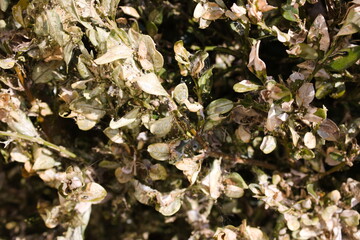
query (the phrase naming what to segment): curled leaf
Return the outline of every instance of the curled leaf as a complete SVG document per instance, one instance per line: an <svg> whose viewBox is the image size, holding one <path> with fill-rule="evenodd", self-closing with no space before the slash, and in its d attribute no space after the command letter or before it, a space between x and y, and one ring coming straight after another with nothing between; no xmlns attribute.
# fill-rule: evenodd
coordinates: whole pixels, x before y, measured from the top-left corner
<svg viewBox="0 0 360 240"><path fill-rule="evenodd" d="M137 118L140 108L135 108L129 112L124 116L119 119L120 120L114 121L114 119L111 120L109 125L111 129L117 129L128 125L134 122Z"/></svg>

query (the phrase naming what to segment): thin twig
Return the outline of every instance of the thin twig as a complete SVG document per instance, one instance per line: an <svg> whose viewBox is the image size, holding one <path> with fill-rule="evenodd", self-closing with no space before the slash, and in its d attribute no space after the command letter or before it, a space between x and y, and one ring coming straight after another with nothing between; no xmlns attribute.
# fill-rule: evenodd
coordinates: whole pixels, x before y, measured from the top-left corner
<svg viewBox="0 0 360 240"><path fill-rule="evenodd" d="M234 161L232 162L246 165L262 167L271 170L276 170L277 168L276 166L262 161L250 159L246 159L238 157L239 156L234 156L218 152L207 152L208 156L216 158L220 158L220 157L224 159Z"/></svg>
<svg viewBox="0 0 360 240"><path fill-rule="evenodd" d="M335 172L337 172L341 170L346 166L346 162L343 162L337 165L325 172L321 173L318 174L314 176L314 180L317 181L326 176L331 174Z"/></svg>
<svg viewBox="0 0 360 240"><path fill-rule="evenodd" d="M12 132L8 132L0 131L0 136L6 136L18 139L20 139L36 143L46 146L66 156L66 157L74 159L77 158L76 154L73 153L66 149L65 147L56 145L43 139L39 137L34 137L18 133Z"/></svg>

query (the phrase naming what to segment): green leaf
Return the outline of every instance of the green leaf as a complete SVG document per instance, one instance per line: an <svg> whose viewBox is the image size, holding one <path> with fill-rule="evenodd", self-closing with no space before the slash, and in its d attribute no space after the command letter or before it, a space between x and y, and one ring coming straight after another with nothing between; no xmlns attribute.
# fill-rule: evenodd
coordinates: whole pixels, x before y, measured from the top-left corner
<svg viewBox="0 0 360 240"><path fill-rule="evenodd" d="M341 50L341 56L337 56L329 65L331 68L332 69L336 71L342 71L350 67L360 59L360 46L355 46L357 47L349 48Z"/></svg>
<svg viewBox="0 0 360 240"><path fill-rule="evenodd" d="M207 70L206 70L199 79L198 81L198 85L200 89L202 94L206 93L210 93L212 82L211 83L211 78L213 74L212 72L212 68L211 68Z"/></svg>
<svg viewBox="0 0 360 240"><path fill-rule="evenodd" d="M224 98L220 98L220 99L215 100L210 103L207 108L207 113L210 119L214 121L221 120L219 119L221 114L224 114L228 112L233 108L234 104L232 101Z"/></svg>
<svg viewBox="0 0 360 240"><path fill-rule="evenodd" d="M333 91L334 87L332 82L320 82L317 86L316 94L315 95L317 99L321 99L325 97Z"/></svg>
<svg viewBox="0 0 360 240"><path fill-rule="evenodd" d="M240 82L235 84L233 87L234 91L240 93L242 93L257 90L261 87L260 86L255 84L248 80L244 80Z"/></svg>
<svg viewBox="0 0 360 240"><path fill-rule="evenodd" d="M301 43L299 44L300 50L300 52L299 57L303 58L307 60L313 60L318 58L318 54L316 50L308 45L309 44Z"/></svg>
<svg viewBox="0 0 360 240"><path fill-rule="evenodd" d="M299 9L294 7L290 5L284 5L282 8L284 12L283 11L282 16L286 19L290 21L297 22L299 21Z"/></svg>
<svg viewBox="0 0 360 240"><path fill-rule="evenodd" d="M158 28L154 22L150 21L146 22L146 29L148 34L153 37L154 36L158 33Z"/></svg>

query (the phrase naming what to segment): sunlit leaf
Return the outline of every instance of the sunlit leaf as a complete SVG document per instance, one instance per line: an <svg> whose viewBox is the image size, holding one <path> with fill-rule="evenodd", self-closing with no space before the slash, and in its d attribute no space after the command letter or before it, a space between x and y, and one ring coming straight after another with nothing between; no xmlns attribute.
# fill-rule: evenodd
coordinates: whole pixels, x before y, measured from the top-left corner
<svg viewBox="0 0 360 240"><path fill-rule="evenodd" d="M329 65L333 70L337 71L341 71L346 69L350 67L357 61L360 59L360 46L357 46L355 47L341 50L341 55L334 58L334 59Z"/></svg>
<svg viewBox="0 0 360 240"><path fill-rule="evenodd" d="M235 84L233 87L234 91L240 93L242 93L252 91L259 89L260 86L255 84L248 80L244 80L240 82Z"/></svg>
<svg viewBox="0 0 360 240"><path fill-rule="evenodd" d="M289 5L285 5L281 8L283 9L283 13L282 14L284 18L290 21L297 22L300 20L299 15L299 9L294 7L295 6Z"/></svg>
<svg viewBox="0 0 360 240"><path fill-rule="evenodd" d="M137 118L138 114L140 110L140 108L135 108L129 112L122 117L118 120L116 122L113 118L110 122L109 126L113 129L117 129L128 125L134 122Z"/></svg>
<svg viewBox="0 0 360 240"><path fill-rule="evenodd" d="M276 138L272 136L265 136L263 139L263 140L261 144L260 149L266 154L268 154L275 150L277 143Z"/></svg>
<svg viewBox="0 0 360 240"><path fill-rule="evenodd" d="M314 149L316 146L316 138L314 134L310 132L307 132L304 137L304 143L306 147L310 149Z"/></svg>
<svg viewBox="0 0 360 240"><path fill-rule="evenodd" d="M140 16L135 8L128 6L120 6L121 10L126 14L136 18L140 18Z"/></svg>
<svg viewBox="0 0 360 240"><path fill-rule="evenodd" d="M157 76L153 73L149 73L137 78L136 81L141 89L142 90L147 93L149 94L161 96L168 96L168 94L161 84Z"/></svg>
<svg viewBox="0 0 360 240"><path fill-rule="evenodd" d="M37 171L40 170L45 170L54 167L56 163L53 157L51 155L53 154L48 149L39 147L36 147L34 151L34 159L33 170Z"/></svg>
<svg viewBox="0 0 360 240"><path fill-rule="evenodd" d="M117 45L107 50L107 52L96 59L94 60L96 64L100 65L103 64L110 63L117 60L121 59L125 59L131 57L133 52L131 48L130 48L125 45Z"/></svg>
<svg viewBox="0 0 360 240"><path fill-rule="evenodd" d="M12 58L7 58L5 59L0 59L0 68L6 69L10 69L13 68L16 62L16 60Z"/></svg>
<svg viewBox="0 0 360 240"><path fill-rule="evenodd" d="M92 182L87 184L86 184L82 193L78 196L79 201L83 202L98 203L100 202L106 197L107 193L106 191L101 185L94 182Z"/></svg>

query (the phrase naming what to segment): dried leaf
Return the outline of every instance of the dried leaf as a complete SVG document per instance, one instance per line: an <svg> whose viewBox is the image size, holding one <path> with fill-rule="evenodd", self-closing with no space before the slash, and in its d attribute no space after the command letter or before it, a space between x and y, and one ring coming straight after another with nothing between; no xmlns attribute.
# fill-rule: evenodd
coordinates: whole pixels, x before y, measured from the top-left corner
<svg viewBox="0 0 360 240"><path fill-rule="evenodd" d="M181 83L176 86L173 92L173 97L177 103L181 104L188 100L188 89L186 84L185 83Z"/></svg>
<svg viewBox="0 0 360 240"><path fill-rule="evenodd" d="M164 180L166 179L168 175L165 167L162 165L158 163L159 164L152 165L150 168L149 175L151 179L151 180L155 181L160 180Z"/></svg>
<svg viewBox="0 0 360 240"><path fill-rule="evenodd" d="M205 5L205 10L201 17L202 18L206 20L211 20L211 21L215 20L219 18L225 13L224 9L221 8L218 4L211 2L207 2ZM195 11L194 14L195 16Z"/></svg>
<svg viewBox="0 0 360 240"><path fill-rule="evenodd" d="M243 127L245 126L240 125L235 132L236 136L244 142L247 143L249 143L251 139L251 134L249 130L248 132L248 130Z"/></svg>
<svg viewBox="0 0 360 240"><path fill-rule="evenodd" d="M238 198L242 197L244 193L244 189L248 188L248 186L243 179L239 174L234 172L225 177L224 183L225 181L225 187L224 192L227 197L234 198Z"/></svg>
<svg viewBox="0 0 360 240"><path fill-rule="evenodd" d="M340 130L336 124L331 120L330 119L326 119L322 121L317 132L319 135L319 136L328 141L336 141L339 139L340 135Z"/></svg>
<svg viewBox="0 0 360 240"><path fill-rule="evenodd" d="M106 190L99 184L98 184L94 182L91 182L86 184L83 191L78 197L79 201L82 202L89 202L93 204L101 202L106 196L107 194Z"/></svg>
<svg viewBox="0 0 360 240"><path fill-rule="evenodd" d="M345 222L347 226L353 227L357 227L359 224L360 214L355 210L344 210L340 215L341 219Z"/></svg>
<svg viewBox="0 0 360 240"><path fill-rule="evenodd" d="M6 58L4 59L0 59L0 68L5 69L10 69L14 67L16 63L16 60L12 58Z"/></svg>
<svg viewBox="0 0 360 240"><path fill-rule="evenodd" d="M125 59L131 57L133 53L133 50L125 45L116 45L109 49L108 49L106 53L94 60L95 63L99 65L104 64L110 63L117 60L121 59Z"/></svg>
<svg viewBox="0 0 360 240"><path fill-rule="evenodd" d="M133 180L133 183L135 190L134 196L140 203L148 205L150 202L151 201L156 198L156 195L160 193L158 191L151 188L150 187L140 183L139 181L135 180Z"/></svg>
<svg viewBox="0 0 360 240"><path fill-rule="evenodd" d="M324 16L321 14L319 14L314 21L312 25L309 30L308 37L309 41L313 42L315 46L316 45L319 44L319 49L325 52L329 49L330 43L330 37L328 32L328 28Z"/></svg>
<svg viewBox="0 0 360 240"><path fill-rule="evenodd" d="M168 144L164 143L155 143L148 146L147 150L151 156L153 158L161 161L168 160L170 157L170 148Z"/></svg>
<svg viewBox="0 0 360 240"><path fill-rule="evenodd" d="M218 228L215 233L214 236L215 239L218 240L238 240L236 232L228 228Z"/></svg>
<svg viewBox="0 0 360 240"><path fill-rule="evenodd" d="M315 90L312 83L304 83L300 88L297 93L296 96L296 102L298 105L299 106L309 107L309 105L313 100L315 96Z"/></svg>
<svg viewBox="0 0 360 240"><path fill-rule="evenodd" d="M290 42L290 38L289 34L284 33L279 30L276 26L272 26L272 30L276 32L277 36L277 39L281 42L285 43L286 42Z"/></svg>
<svg viewBox="0 0 360 240"><path fill-rule="evenodd" d="M267 130L272 131L274 131L277 127L281 125L282 122L278 117L280 113L279 112L279 108L273 103L272 103L269 110L267 118L266 125Z"/></svg>
<svg viewBox="0 0 360 240"><path fill-rule="evenodd" d="M251 71L257 75L259 77L261 77L265 75L266 73L266 65L259 57L259 49L261 41L256 41L256 43L252 46L251 51L249 57L249 62L247 66L249 69Z"/></svg>
<svg viewBox="0 0 360 240"><path fill-rule="evenodd" d="M191 54L187 51L183 45L183 41L181 40L179 41L177 41L174 45L175 58L180 68L180 72L182 76L187 76L188 72L190 68L190 58ZM200 2L198 5L202 6L201 5Z"/></svg>
<svg viewBox="0 0 360 240"><path fill-rule="evenodd" d="M341 36L350 35L359 32L360 26L360 6L355 6L357 7L351 7L347 14L345 21L344 20L343 25L337 35L337 36Z"/></svg>
<svg viewBox="0 0 360 240"><path fill-rule="evenodd" d="M196 6L194 10L193 16L195 17L193 18L199 18L204 14L206 9L205 8L202 2L199 2Z"/></svg>
<svg viewBox="0 0 360 240"><path fill-rule="evenodd" d="M10 154L10 158L11 156L12 161L20 162L24 163L30 160L29 156L26 155L26 152L19 147L17 146L16 146L11 150Z"/></svg>
<svg viewBox="0 0 360 240"><path fill-rule="evenodd" d="M149 36L145 35L141 35L138 41L138 51L137 49L138 60L144 70L149 71L155 70L156 72L160 71L164 63L164 60L161 54L156 49L154 40Z"/></svg>
<svg viewBox="0 0 360 240"><path fill-rule="evenodd" d="M140 16L135 8L128 6L120 6L121 10L126 14L130 16L135 17L136 19L140 18Z"/></svg>
<svg viewBox="0 0 360 240"><path fill-rule="evenodd" d="M129 112L119 119L120 120L114 121L114 119L111 120L109 126L112 129L117 129L128 125L132 123L137 119L140 108L135 108Z"/></svg>
<svg viewBox="0 0 360 240"><path fill-rule="evenodd" d="M161 96L169 96L167 92L163 87L160 82L157 76L153 73L149 73L147 74L137 78L136 81L141 89L142 90L147 93L149 94Z"/></svg>
<svg viewBox="0 0 360 240"><path fill-rule="evenodd" d="M187 178L191 185L195 183L197 179L199 173L201 169L202 160L204 159L205 155L203 152L202 154L194 156L195 157L189 158L183 158L175 163L175 165L179 170L183 171L184 174Z"/></svg>
<svg viewBox="0 0 360 240"><path fill-rule="evenodd" d="M275 150L277 142L276 143L276 138L272 136L265 136L263 139L262 144L261 142L260 149L266 154L268 154Z"/></svg>
<svg viewBox="0 0 360 240"><path fill-rule="evenodd" d="M307 132L304 137L304 143L306 147L310 149L314 149L316 146L316 139L315 135L311 132Z"/></svg>
<svg viewBox="0 0 360 240"><path fill-rule="evenodd" d="M157 120L157 121L150 123L150 132L158 137L162 137L168 134L170 131L172 127L173 123L173 118L172 116L168 116Z"/></svg>
<svg viewBox="0 0 360 240"><path fill-rule="evenodd" d="M212 166L209 176L209 181L210 197L214 199L217 199L219 196L220 198L222 187L223 187L221 183L222 178L221 163L221 159L217 159L219 160L214 160Z"/></svg>
<svg viewBox="0 0 360 240"><path fill-rule="evenodd" d="M185 190L186 189L179 189L171 191L169 194L158 194L157 196L157 200L159 205L156 209L163 215L166 216L170 216L178 212L181 207L182 203L182 197Z"/></svg>
<svg viewBox="0 0 360 240"><path fill-rule="evenodd" d="M104 133L109 139L115 143L124 143L125 141L122 136L122 133L117 129L113 129L109 127L107 128L105 128Z"/></svg>
<svg viewBox="0 0 360 240"><path fill-rule="evenodd" d="M56 162L52 156L51 157L52 153L48 149L39 147L36 147L36 148L33 154L34 154L34 163L32 168L36 171L40 170L44 170L49 169L55 166Z"/></svg>

